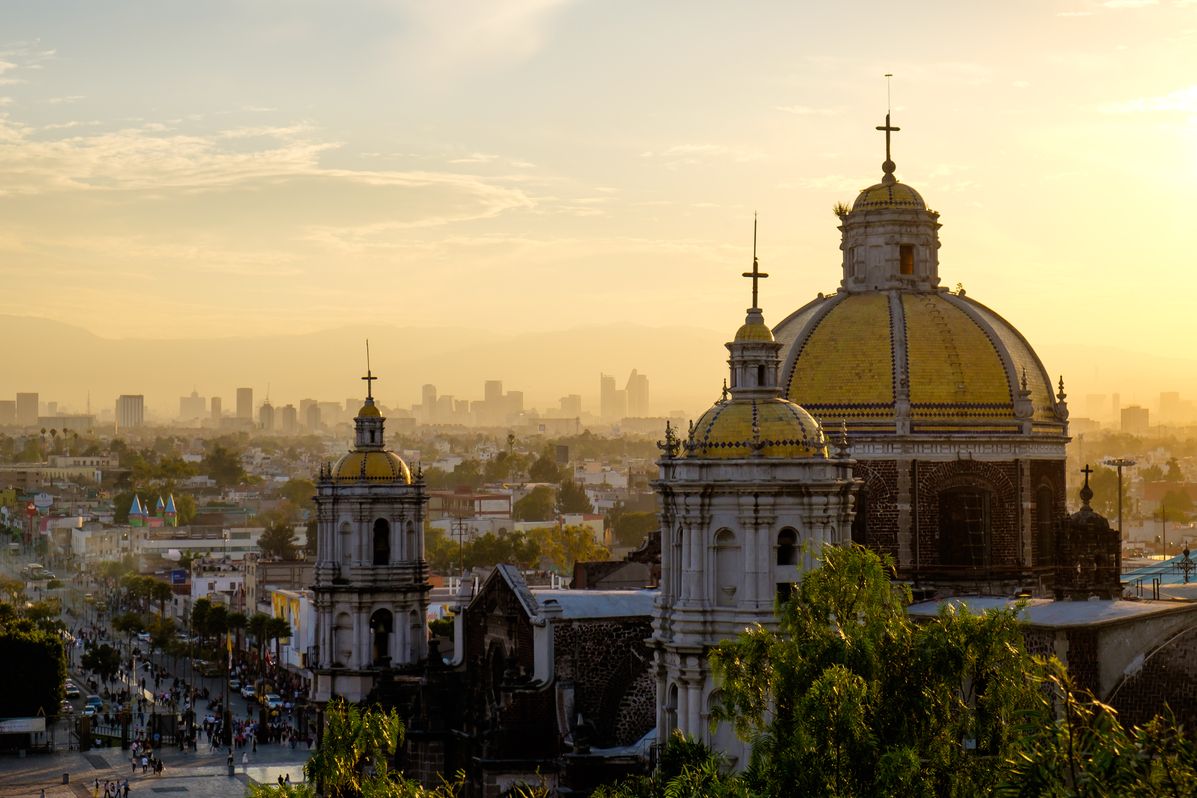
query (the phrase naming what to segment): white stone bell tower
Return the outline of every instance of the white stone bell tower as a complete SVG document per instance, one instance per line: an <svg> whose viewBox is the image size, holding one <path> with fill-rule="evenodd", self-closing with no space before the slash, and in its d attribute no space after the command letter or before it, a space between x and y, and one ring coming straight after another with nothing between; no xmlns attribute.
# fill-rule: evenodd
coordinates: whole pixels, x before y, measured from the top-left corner
<svg viewBox="0 0 1197 798"><path fill-rule="evenodd" d="M357 703L367 696L384 670L418 663L427 655L426 616L430 587L424 555L423 524L427 499L421 474L414 478L406 463L384 445L384 419L374 402L371 384L376 378L367 370L368 395L355 420L355 447L332 466L321 466L316 489L317 555L315 573L316 643L313 700L321 704L336 695Z"/></svg>

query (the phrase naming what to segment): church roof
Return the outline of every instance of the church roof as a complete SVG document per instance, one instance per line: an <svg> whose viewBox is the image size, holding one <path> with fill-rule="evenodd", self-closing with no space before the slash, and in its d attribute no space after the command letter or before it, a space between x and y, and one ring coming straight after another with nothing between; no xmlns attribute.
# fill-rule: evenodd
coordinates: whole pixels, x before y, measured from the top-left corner
<svg viewBox="0 0 1197 798"><path fill-rule="evenodd" d="M876 184L861 191L853 205L852 210L903 209L910 209L927 210L926 203L918 192L909 185L894 181L888 183L884 182Z"/></svg>
<svg viewBox="0 0 1197 798"><path fill-rule="evenodd" d="M792 458L823 457L827 455L826 444L818 424L808 412L798 405L779 397L756 399L732 399L720 401L704 413L694 425L691 436L687 443L687 457L703 459L731 459L758 456L769 458Z"/></svg>
<svg viewBox="0 0 1197 798"><path fill-rule="evenodd" d="M776 326L775 335L785 346L781 381L789 399L802 405L825 425L845 422L858 431L894 433L898 414L909 414L912 433L965 431L983 433L1017 432L1028 414L1034 433L1062 435L1064 421L1058 414L1050 378L1033 349L1013 326L989 308L961 294L938 291L881 290L857 293L841 292L817 299Z"/></svg>
<svg viewBox="0 0 1197 798"><path fill-rule="evenodd" d="M343 456L332 468L331 477L335 482L400 482L406 484L412 484L412 473L407 465L396 453L387 450L376 449L352 451Z"/></svg>

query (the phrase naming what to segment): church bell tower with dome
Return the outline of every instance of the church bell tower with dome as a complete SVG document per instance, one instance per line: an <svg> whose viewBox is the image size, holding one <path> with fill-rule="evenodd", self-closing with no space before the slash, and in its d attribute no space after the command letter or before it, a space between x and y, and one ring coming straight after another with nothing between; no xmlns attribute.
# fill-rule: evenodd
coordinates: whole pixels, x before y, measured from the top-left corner
<svg viewBox="0 0 1197 798"><path fill-rule="evenodd" d="M941 593L1049 593L1056 563L1057 531L1065 513L1065 452L1068 412L1062 378L1057 390L1038 356L1020 332L996 312L958 290L940 287L939 218L916 190L896 179L890 135L898 130L885 116L886 155L881 182L862 190L852 204L836 206L842 237L842 279L837 293L819 296L779 323L772 333L783 346L781 380L785 395L830 428L846 426L860 489L851 539L894 556L900 577Z"/></svg>
<svg viewBox="0 0 1197 798"><path fill-rule="evenodd" d="M780 346L765 323L757 299L757 281L764 276L753 259L753 308L729 344L730 387L725 383L723 396L693 424L683 440L667 425L655 488L659 499L661 539L661 582L653 618L653 647L657 682L657 740L665 740L675 729L707 743L744 766L748 748L726 724L710 729L711 710L720 700L706 654L722 640L734 637L751 624L775 625L774 603L785 596L826 545L842 545L850 540L853 494L858 486L843 446L830 455L822 427L805 409L784 397L779 379Z"/></svg>
<svg viewBox="0 0 1197 798"><path fill-rule="evenodd" d="M354 703L364 700L386 670L420 662L427 656L425 621L430 588L425 560L423 529L427 496L421 475L413 476L405 461L384 446L384 419L372 396L372 382L377 379L367 370L368 395L355 420L355 446L335 464L322 466L316 487L317 559L315 567L316 661L312 668L314 675L313 700L321 705L336 695Z"/></svg>

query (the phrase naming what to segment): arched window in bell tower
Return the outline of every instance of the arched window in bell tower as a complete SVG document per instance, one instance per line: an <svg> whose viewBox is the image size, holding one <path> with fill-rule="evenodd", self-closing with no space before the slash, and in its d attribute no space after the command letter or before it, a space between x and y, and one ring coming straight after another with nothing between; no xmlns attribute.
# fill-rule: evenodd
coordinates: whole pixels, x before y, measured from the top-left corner
<svg viewBox="0 0 1197 798"><path fill-rule="evenodd" d="M719 606L735 606L737 593L741 577L740 548L733 533L727 529L723 529L716 533L714 540L715 590L715 603Z"/></svg>
<svg viewBox="0 0 1197 798"><path fill-rule="evenodd" d="M796 531L790 528L786 528L779 533L777 541L777 549L776 564L784 566L793 566L797 565L797 557L798 549Z"/></svg>
<svg viewBox="0 0 1197 798"><path fill-rule="evenodd" d="M910 244L900 244L900 275L914 275L914 245Z"/></svg>
<svg viewBox="0 0 1197 798"><path fill-rule="evenodd" d="M385 519L378 518L373 525L372 565L389 565L391 560L390 534L391 530L389 522Z"/></svg>
<svg viewBox="0 0 1197 798"><path fill-rule="evenodd" d="M765 386L766 380L766 365L757 365L757 387L761 387Z"/></svg>
<svg viewBox="0 0 1197 798"><path fill-rule="evenodd" d="M380 667L388 667L391 659L390 648L390 641L393 630L393 615L388 609L379 609L372 614L369 624L372 638L371 653L371 664Z"/></svg>

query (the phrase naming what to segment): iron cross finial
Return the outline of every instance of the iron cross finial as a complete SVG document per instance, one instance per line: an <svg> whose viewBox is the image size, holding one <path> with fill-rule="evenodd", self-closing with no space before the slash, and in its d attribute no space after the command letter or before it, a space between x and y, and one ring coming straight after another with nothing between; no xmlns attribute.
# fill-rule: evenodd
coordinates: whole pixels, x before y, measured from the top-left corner
<svg viewBox="0 0 1197 798"><path fill-rule="evenodd" d="M360 378L367 382L367 399L372 400L372 382L379 378L373 376L370 367L369 343L367 338L366 343L367 369L367 375Z"/></svg>
<svg viewBox="0 0 1197 798"><path fill-rule="evenodd" d="M759 264L757 256L757 217L754 212L753 266L753 271L743 273L743 277L752 278L752 309L759 309L758 300L758 280L766 278L770 275L759 271Z"/></svg>

